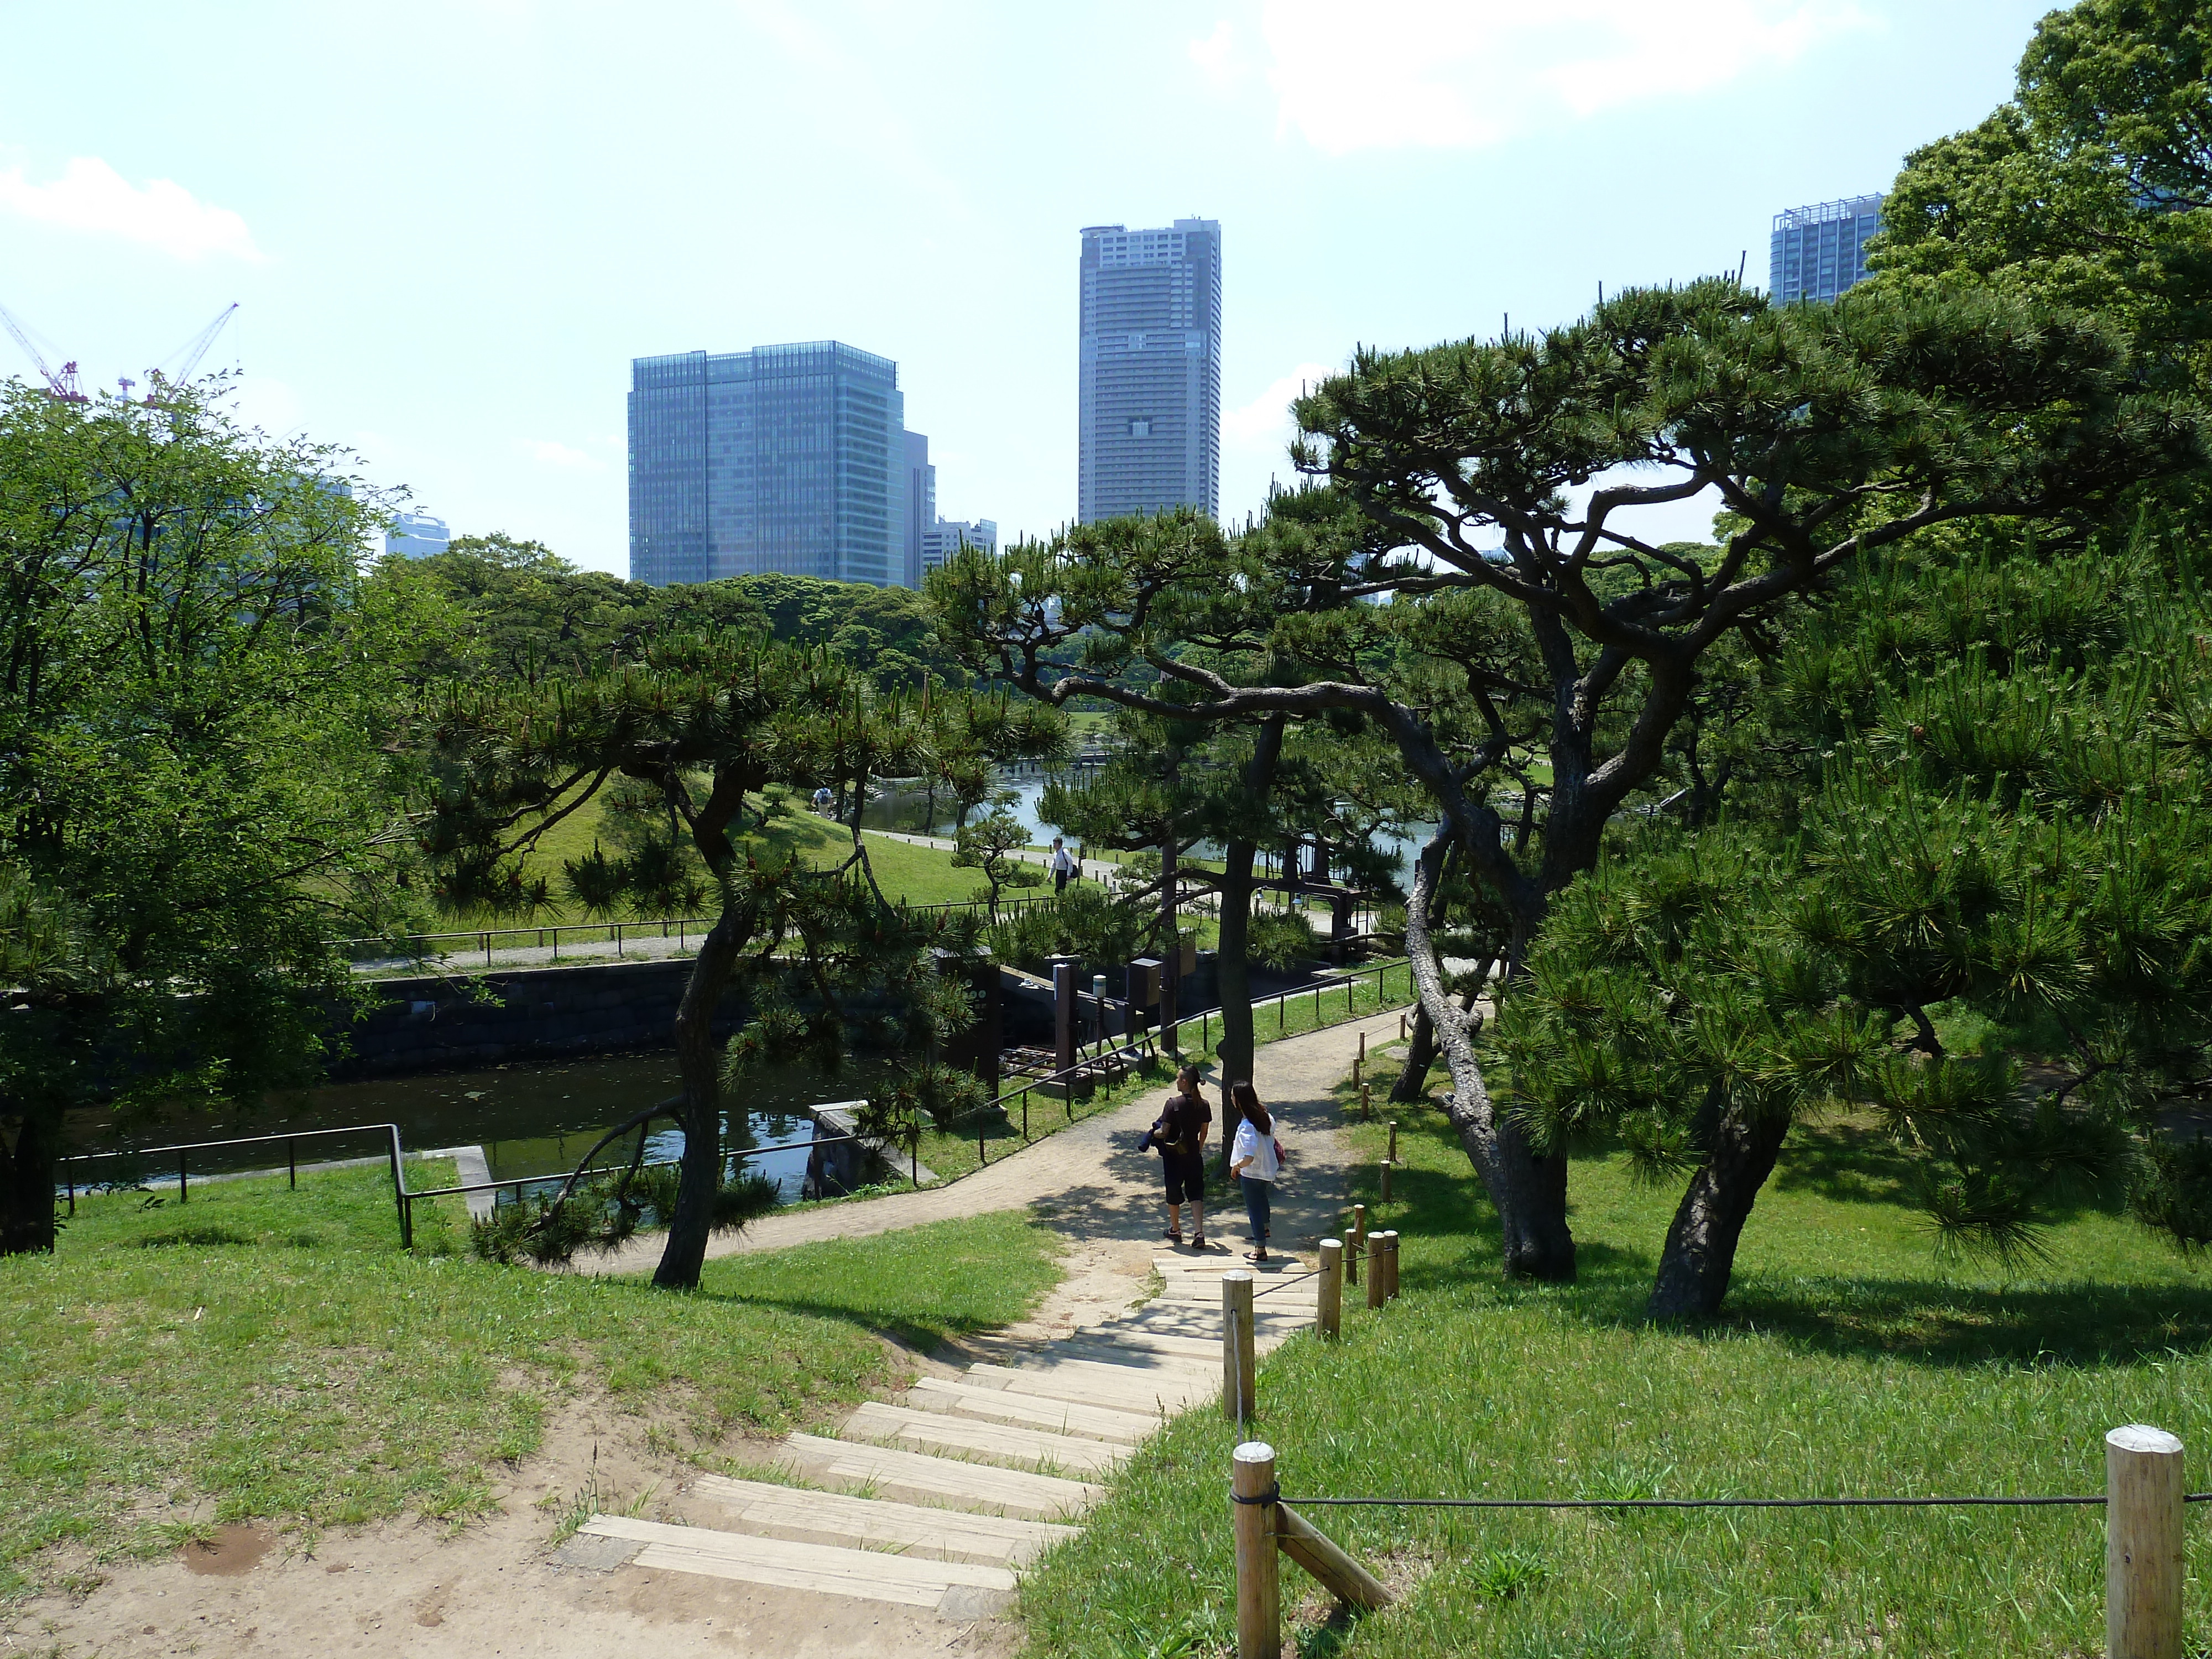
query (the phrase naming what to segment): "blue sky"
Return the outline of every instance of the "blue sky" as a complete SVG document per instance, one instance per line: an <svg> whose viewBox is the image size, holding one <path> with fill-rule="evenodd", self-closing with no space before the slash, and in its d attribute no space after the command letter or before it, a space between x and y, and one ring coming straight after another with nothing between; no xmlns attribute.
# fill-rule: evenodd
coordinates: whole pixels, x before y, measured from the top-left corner
<svg viewBox="0 0 2212 1659"><path fill-rule="evenodd" d="M536 536L583 565L626 568L623 399L633 356L833 337L898 360L911 427L931 435L942 511L1042 534L1073 511L1078 228L1217 217L1224 242L1224 514L1242 515L1285 471L1286 396L1362 343L1406 346L1567 319L1607 288L1765 264L1769 218L1778 209L1885 187L1908 148L1978 120L2008 94L2012 67L2042 6L2005 0L1379 0L1085 4L596 3L523 0L182 5L0 1L0 302L100 382L163 362L230 301L242 306L206 365L236 367L249 418L356 447L367 473L465 531ZM29 371L0 337L0 374Z"/></svg>

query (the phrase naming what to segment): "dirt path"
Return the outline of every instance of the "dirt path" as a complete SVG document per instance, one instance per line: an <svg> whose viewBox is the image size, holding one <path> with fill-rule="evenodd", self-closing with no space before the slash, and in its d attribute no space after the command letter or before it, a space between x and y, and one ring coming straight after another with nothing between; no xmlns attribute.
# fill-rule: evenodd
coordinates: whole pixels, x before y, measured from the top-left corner
<svg viewBox="0 0 2212 1659"><path fill-rule="evenodd" d="M217 1547L146 1562L109 1564L102 1584L82 1601L41 1596L0 1619L0 1659L193 1654L213 1659L318 1654L406 1655L411 1659L472 1659L489 1654L586 1659L635 1650L723 1659L940 1659L1012 1654L1020 1632L1000 1619L964 1622L876 1603L635 1569L601 1573L557 1564L545 1549L558 1517L592 1489L593 1508L676 1522L719 1523L681 1489L698 1468L666 1449L682 1429L582 1397L557 1413L541 1447L495 1491L495 1513L469 1526L402 1520L303 1539L246 1525L224 1528ZM948 1363L1010 1358L1039 1342L1094 1326L1148 1295L1153 1255L1162 1249L1158 1159L1134 1148L1165 1092L1164 1086L1124 1109L1076 1126L947 1188L774 1218L732 1243L738 1250L771 1249L818 1238L878 1233L948 1217L1027 1206L1067 1238L1064 1280L1022 1325L915 1364L923 1374L949 1373ZM1346 1072L1364 1029L1372 1047L1397 1030L1395 1012L1272 1044L1260 1050L1257 1082L1292 1157L1276 1200L1275 1243L1281 1252L1304 1254L1340 1218L1349 1156L1330 1091ZM1226 1267L1245 1246L1241 1206L1209 1212L1212 1254Z"/></svg>
<svg viewBox="0 0 2212 1659"><path fill-rule="evenodd" d="M778 1249L830 1238L869 1236L945 1219L1032 1206L1075 1246L1109 1241L1143 1245L1147 1255L1164 1228L1159 1159L1135 1146L1167 1096L1164 1084L1121 1109L1079 1122L945 1187L774 1215L709 1243L708 1256ZM1347 1070L1363 1030L1372 1047L1397 1033L1395 1011L1265 1045L1257 1050L1255 1081L1262 1098L1282 1121L1281 1138L1291 1158L1276 1196L1278 1237L1285 1249L1306 1249L1342 1205L1344 1164L1333 1131L1337 1122L1329 1091ZM601 1273L648 1273L659 1257L660 1240L646 1237L623 1249L579 1264L580 1270ZM1220 1227L1208 1226L1216 1243L1243 1233L1241 1205L1231 1200Z"/></svg>

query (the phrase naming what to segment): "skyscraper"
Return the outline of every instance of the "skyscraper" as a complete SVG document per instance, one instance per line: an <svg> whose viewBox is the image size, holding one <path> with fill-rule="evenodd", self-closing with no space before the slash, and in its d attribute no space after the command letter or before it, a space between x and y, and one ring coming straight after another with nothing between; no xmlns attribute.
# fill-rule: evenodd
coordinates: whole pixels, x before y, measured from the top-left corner
<svg viewBox="0 0 2212 1659"><path fill-rule="evenodd" d="M403 514L397 515L386 532L385 545L387 555L395 554L415 558L428 557L445 551L450 542L450 530L446 521L427 514Z"/></svg>
<svg viewBox="0 0 2212 1659"><path fill-rule="evenodd" d="M1790 210L1774 216L1771 245L1770 298L1778 306L1803 301L1832 301L1866 276L1865 244L1880 227L1881 196L1871 195Z"/></svg>
<svg viewBox="0 0 2212 1659"><path fill-rule="evenodd" d="M1117 224L1082 230L1080 291L1079 520L1083 522L1184 505L1218 514L1219 470L1221 274L1218 222L1185 218L1165 228L1130 231Z"/></svg>
<svg viewBox="0 0 2212 1659"><path fill-rule="evenodd" d="M774 572L891 586L908 580L908 503L912 484L896 363L840 343L827 341L762 347L724 356L697 352L635 359L629 405L630 573L635 579L658 585Z"/></svg>
<svg viewBox="0 0 2212 1659"><path fill-rule="evenodd" d="M965 521L937 520L933 526L922 532L921 542L921 566L925 571L941 568L963 544L994 555L997 550L997 525L992 520Z"/></svg>
<svg viewBox="0 0 2212 1659"><path fill-rule="evenodd" d="M923 434L909 432L905 434L905 457L908 484L903 518L904 586L919 587L924 565L923 537L936 521L936 468L928 461L928 439Z"/></svg>

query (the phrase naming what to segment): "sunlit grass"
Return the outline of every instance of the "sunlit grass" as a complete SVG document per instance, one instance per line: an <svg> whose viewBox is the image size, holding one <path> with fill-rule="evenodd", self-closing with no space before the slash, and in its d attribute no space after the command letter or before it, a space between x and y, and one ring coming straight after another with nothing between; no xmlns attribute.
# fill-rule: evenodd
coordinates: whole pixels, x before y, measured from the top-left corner
<svg viewBox="0 0 2212 1659"><path fill-rule="evenodd" d="M2085 1206L2051 1231L2049 1261L2032 1272L1942 1265L1904 1191L1901 1164L1869 1127L1845 1122L1799 1132L1753 1216L1724 1318L1697 1332L1647 1326L1641 1310L1677 1191L1638 1186L1621 1158L1600 1152L1574 1160L1571 1189L1582 1277L1571 1287L1510 1286L1498 1277L1494 1216L1441 1112L1399 1107L1403 1161L1377 1222L1402 1232L1402 1297L1379 1315L1352 1301L1340 1346L1300 1337L1266 1362L1255 1435L1275 1444L1286 1495L1741 1496L2098 1492L2106 1429L2144 1420L2212 1447L2212 1286L2112 1206ZM2094 1509L1633 1514L1313 1510L1309 1516L1358 1553L1412 1583L1400 1607L1345 1629L1304 1628L1303 1651L1383 1656L1736 1654L2088 1655L2102 1650L2103 1531ZM1210 1413L1183 1416L1125 1469L1082 1539L1050 1556L1024 1587L1024 1613L1039 1650L1103 1659L1225 1632L1232 1573L1226 1474L1234 1431ZM1386 1133L1380 1121L1354 1128L1370 1203ZM1311 1587L1286 1565L1286 1609ZM2201 1524L2191 1528L2191 1564L2209 1566ZM2200 1596L2190 1639L2212 1636Z"/></svg>

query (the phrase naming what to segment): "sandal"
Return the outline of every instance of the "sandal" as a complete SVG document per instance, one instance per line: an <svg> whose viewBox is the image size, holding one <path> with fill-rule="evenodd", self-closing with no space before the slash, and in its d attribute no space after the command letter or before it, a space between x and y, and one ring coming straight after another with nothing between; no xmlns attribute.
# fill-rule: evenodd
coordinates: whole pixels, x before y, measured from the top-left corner
<svg viewBox="0 0 2212 1659"><path fill-rule="evenodd" d="M1263 1247L1253 1251L1245 1252L1245 1259L1256 1262L1265 1262L1271 1259L1267 1251Z"/></svg>
<svg viewBox="0 0 2212 1659"><path fill-rule="evenodd" d="M1194 1249L1203 1250L1208 1247L1205 1236L1201 1233L1194 1235L1191 1243Z"/></svg>

